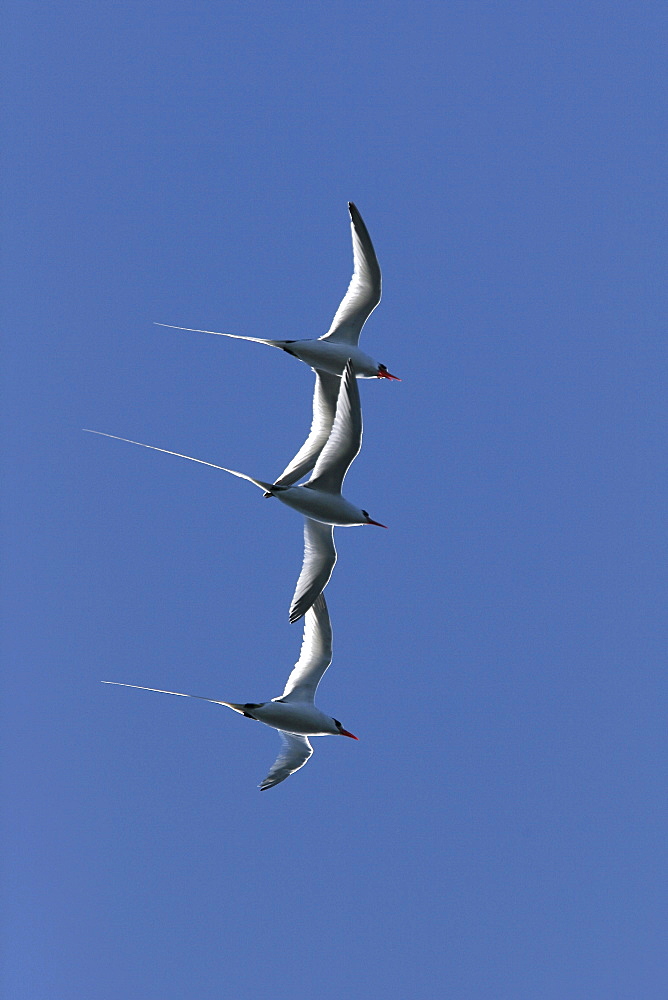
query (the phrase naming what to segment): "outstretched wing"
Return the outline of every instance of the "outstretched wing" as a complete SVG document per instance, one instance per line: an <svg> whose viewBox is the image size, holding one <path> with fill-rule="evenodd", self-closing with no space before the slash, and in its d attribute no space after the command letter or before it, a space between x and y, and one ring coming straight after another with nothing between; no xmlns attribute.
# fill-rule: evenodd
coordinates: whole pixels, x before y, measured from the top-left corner
<svg viewBox="0 0 668 1000"><path fill-rule="evenodd" d="M381 272L368 231L356 206L350 201L348 205L350 215L354 261L354 272L347 291L336 313L329 331L320 339L357 346L362 328L368 317L380 302L381 296Z"/></svg>
<svg viewBox="0 0 668 1000"><path fill-rule="evenodd" d="M348 360L340 385L335 418L329 438L318 459L308 483L309 487L331 493L340 493L346 473L361 448L363 426L359 390L352 363Z"/></svg>
<svg viewBox="0 0 668 1000"><path fill-rule="evenodd" d="M297 622L314 603L329 582L336 562L337 556L334 540L334 526L306 517L304 527L304 553L302 567L290 608L289 617L290 622Z"/></svg>
<svg viewBox="0 0 668 1000"><path fill-rule="evenodd" d="M313 702L317 688L332 659L332 628L324 596L322 592L306 613L302 645L299 658L287 680L283 694L279 700L283 702Z"/></svg>
<svg viewBox="0 0 668 1000"><path fill-rule="evenodd" d="M281 782L306 764L313 752L311 745L305 736L286 732L278 730L282 743L281 751L266 777L259 786L260 790L265 790Z"/></svg>
<svg viewBox="0 0 668 1000"><path fill-rule="evenodd" d="M341 380L339 376L315 369L316 376L313 403L313 417L309 435L299 451L291 461L274 485L291 486L313 469L320 454L327 442L334 422Z"/></svg>

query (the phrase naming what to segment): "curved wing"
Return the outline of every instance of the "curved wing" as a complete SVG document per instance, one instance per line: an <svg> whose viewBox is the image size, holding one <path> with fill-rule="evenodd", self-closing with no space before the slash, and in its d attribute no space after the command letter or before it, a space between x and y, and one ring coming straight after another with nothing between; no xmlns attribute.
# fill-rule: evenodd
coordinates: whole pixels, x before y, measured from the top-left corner
<svg viewBox="0 0 668 1000"><path fill-rule="evenodd" d="M328 332L320 339L357 346L362 328L368 317L380 302L381 296L381 272L368 231L356 206L350 201L348 205L350 215L354 261L354 272L347 291L335 315Z"/></svg>
<svg viewBox="0 0 668 1000"><path fill-rule="evenodd" d="M283 702L313 702L317 688L332 659L332 628L324 596L322 592L312 606L306 613L302 645L299 658L287 680L283 694L279 700Z"/></svg>
<svg viewBox="0 0 668 1000"><path fill-rule="evenodd" d="M322 523L306 517L304 527L304 553L302 567L290 608L289 617L290 622L296 622L312 607L328 583L333 571L337 557L334 541L334 526Z"/></svg>
<svg viewBox="0 0 668 1000"><path fill-rule="evenodd" d="M335 418L329 438L318 458L308 484L310 488L317 489L330 493L340 493L345 476L349 468L361 447L363 426L359 390L352 363L348 360L340 385Z"/></svg>
<svg viewBox="0 0 668 1000"><path fill-rule="evenodd" d="M282 748L277 758L266 777L259 786L260 790L265 790L281 782L306 764L313 752L311 745L305 736L286 732L278 730L282 743Z"/></svg>
<svg viewBox="0 0 668 1000"><path fill-rule="evenodd" d="M313 416L309 435L299 451L285 469L274 485L283 486L291 486L312 470L329 437L334 422L341 380L338 376L316 369L316 374L313 404Z"/></svg>

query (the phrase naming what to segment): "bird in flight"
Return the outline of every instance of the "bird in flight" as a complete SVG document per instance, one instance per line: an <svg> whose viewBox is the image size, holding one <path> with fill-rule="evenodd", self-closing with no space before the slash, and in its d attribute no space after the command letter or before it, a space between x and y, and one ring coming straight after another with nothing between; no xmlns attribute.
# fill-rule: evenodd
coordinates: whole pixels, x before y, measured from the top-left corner
<svg viewBox="0 0 668 1000"><path fill-rule="evenodd" d="M333 535L334 526L374 525L385 528L386 526L372 519L367 511L356 506L342 496L341 490L346 473L361 448L362 434L362 419L359 391L352 364L348 361L340 386L335 417L330 434L307 483L297 486L283 486L262 481L243 473L196 458L96 430L84 429L91 433L180 457L224 471L249 481L263 490L266 497L275 497L288 506L303 514L305 518L305 538L303 564L291 605L289 616L291 622L299 620L329 582L337 558Z"/></svg>
<svg viewBox="0 0 668 1000"><path fill-rule="evenodd" d="M318 339L288 340L264 339L236 334L190 328L161 323L154 324L168 328L247 340L268 345L282 350L319 371L341 376L349 357L353 361L357 377L401 380L388 372L387 368L359 349L358 342L364 324L381 299L381 272L369 233L356 206L349 201L354 261L354 271L347 291L338 308L328 332Z"/></svg>
<svg viewBox="0 0 668 1000"><path fill-rule="evenodd" d="M323 713L314 704L316 690L332 659L332 628L324 596L321 594L306 614L301 652L298 660L289 676L282 695L265 703L232 703L216 699L113 681L102 681L104 683L184 697L196 698L227 707L245 716L278 730L282 743L278 757L258 788L265 790L281 782L306 764L313 752L309 737L331 735L340 735L355 739L359 738L346 730L338 720Z"/></svg>

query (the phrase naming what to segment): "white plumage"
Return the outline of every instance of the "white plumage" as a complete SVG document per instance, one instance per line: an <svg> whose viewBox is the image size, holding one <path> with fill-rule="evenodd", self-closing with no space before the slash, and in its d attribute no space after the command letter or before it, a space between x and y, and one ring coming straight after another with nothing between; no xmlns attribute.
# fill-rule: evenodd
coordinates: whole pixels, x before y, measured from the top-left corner
<svg viewBox="0 0 668 1000"><path fill-rule="evenodd" d="M351 201L348 205L350 215L354 264L354 271L347 291L337 310L329 330L318 339L268 339L159 323L155 324L167 328L247 340L278 348L292 355L315 369L341 376L348 359L352 358L357 377L399 379L387 372L386 366L375 361L358 347L359 338L364 324L381 299L381 272L369 233L356 206Z"/></svg>
<svg viewBox="0 0 668 1000"><path fill-rule="evenodd" d="M314 699L318 686L332 659L332 628L324 596L321 594L306 614L300 656L289 676L281 696L265 703L235 703L199 696L113 681L103 681L103 683L183 697L195 698L227 707L241 714L278 730L282 741L281 749L275 762L259 787L263 790L278 784L304 765L313 753L309 736L341 735L357 739L353 734L344 729L339 721L315 708Z"/></svg>
<svg viewBox="0 0 668 1000"><path fill-rule="evenodd" d="M333 538L333 526L352 526L369 524L386 527L368 516L368 512L356 506L342 496L341 490L347 471L360 450L362 438L362 420L359 390L350 360L340 381L336 413L328 439L315 464L310 478L306 484L286 487L262 481L240 472L176 452L98 431L89 432L183 458L221 470L251 482L263 490L266 496L272 496L303 514L306 518L304 554L302 568L290 609L290 621L297 621L323 590L330 578L336 561L336 551Z"/></svg>

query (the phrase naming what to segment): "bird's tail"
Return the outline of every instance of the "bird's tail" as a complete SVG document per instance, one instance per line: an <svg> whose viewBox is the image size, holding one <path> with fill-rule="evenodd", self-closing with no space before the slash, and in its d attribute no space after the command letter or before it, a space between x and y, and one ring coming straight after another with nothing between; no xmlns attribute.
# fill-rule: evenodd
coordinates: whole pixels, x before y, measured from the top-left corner
<svg viewBox="0 0 668 1000"><path fill-rule="evenodd" d="M121 686L158 693L163 693L175 696L193 698L224 706L242 714L246 714L246 705L235 703L229 703L225 701L184 693L151 688L122 682L108 681L105 680L100 683Z"/></svg>
<svg viewBox="0 0 668 1000"><path fill-rule="evenodd" d="M83 431L117 440L127 443L131 443L149 449L183 458L204 465L227 472L237 477L245 479L251 482L264 491L271 491L273 488L273 484L258 480L246 474L233 470L190 456L129 439L103 432L85 428Z"/></svg>
<svg viewBox="0 0 668 1000"><path fill-rule="evenodd" d="M193 328L189 328L156 322L154 324L162 327L189 332L199 332L212 335L223 336L229 337L235 339L242 339L260 343L279 348L286 342L283 341L258 338L242 335L238 335L226 332L213 331Z"/></svg>

